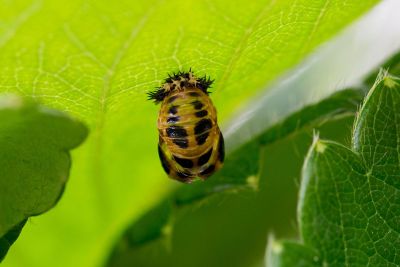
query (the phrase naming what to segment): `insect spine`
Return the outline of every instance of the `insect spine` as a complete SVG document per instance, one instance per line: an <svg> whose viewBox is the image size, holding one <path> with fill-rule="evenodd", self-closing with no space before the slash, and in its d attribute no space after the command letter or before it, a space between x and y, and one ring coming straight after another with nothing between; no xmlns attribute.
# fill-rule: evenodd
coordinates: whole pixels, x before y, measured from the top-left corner
<svg viewBox="0 0 400 267"><path fill-rule="evenodd" d="M214 81L210 79L210 77L205 76L198 78L194 76L192 71L190 67L189 72L185 72L179 71L176 73L168 74L168 78L165 79L163 85L155 90L148 92L148 100L154 100L155 104L160 103L171 91L176 90L183 90L190 87L198 88L208 95L211 93L207 90L212 87L211 86Z"/></svg>

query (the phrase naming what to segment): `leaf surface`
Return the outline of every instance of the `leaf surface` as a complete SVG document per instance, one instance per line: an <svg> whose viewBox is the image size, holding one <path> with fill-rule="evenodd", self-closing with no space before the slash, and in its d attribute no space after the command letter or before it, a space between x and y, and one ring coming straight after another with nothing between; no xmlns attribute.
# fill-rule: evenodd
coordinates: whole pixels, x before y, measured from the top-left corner
<svg viewBox="0 0 400 267"><path fill-rule="evenodd" d="M5 255L10 245L15 241L27 219L31 216L41 214L54 206L61 196L68 178L71 162L69 151L79 145L87 137L87 128L81 123L60 112L43 107L13 95L0 96L0 145L1 149L0 160L0 258Z"/></svg>
<svg viewBox="0 0 400 267"><path fill-rule="evenodd" d="M319 255L320 265L337 266L399 266L400 244L399 214L400 196L399 186L400 170L399 152L400 148L400 122L398 117L400 104L400 92L399 79L381 72L377 81L367 96L355 122L351 149L334 142L316 139L311 148L304 164L299 204L299 224L304 245L315 249ZM270 265L274 266L294 266L292 265ZM288 250L287 254L293 253Z"/></svg>

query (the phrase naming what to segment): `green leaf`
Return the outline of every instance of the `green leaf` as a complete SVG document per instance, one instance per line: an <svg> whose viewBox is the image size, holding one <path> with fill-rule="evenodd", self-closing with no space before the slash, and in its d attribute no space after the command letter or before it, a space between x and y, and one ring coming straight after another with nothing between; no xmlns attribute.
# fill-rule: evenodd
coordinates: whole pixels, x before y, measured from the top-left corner
<svg viewBox="0 0 400 267"><path fill-rule="evenodd" d="M219 121L224 122L238 108L246 103L267 84L300 61L318 46L375 4L376 0L348 2L338 1L295 1L291 0L248 3L244 0L236 1L234 5L229 1L120 1L116 2L75 0L64 3L47 0L28 1L6 1L0 10L0 49L0 90L33 96L49 106L68 111L88 124L93 133L84 147L74 154L74 164L71 174L73 178L63 200L63 206L47 216L38 218L41 222L31 226L5 264L12 266L70 266L78 262L86 266L93 266L101 263L111 243L132 219L136 218L170 192L174 185L163 173L156 154L157 131L155 125L158 108L145 100L145 93L161 83L168 72L193 68L198 75L209 74L215 81L212 98L218 109ZM35 245L40 236L41 248ZM78 206L80 217L76 217Z"/></svg>
<svg viewBox="0 0 400 267"><path fill-rule="evenodd" d="M17 238L26 221L30 216L39 215L54 206L61 196L68 177L71 163L69 151L79 145L87 137L87 130L85 126L60 112L39 106L15 96L0 96L0 146L2 152L0 156L0 258L5 255L9 247Z"/></svg>
<svg viewBox="0 0 400 267"><path fill-rule="evenodd" d="M299 219L301 234L304 245L315 249L319 254L324 265L333 266L398 266L400 262L400 230L399 226L400 214L400 179L400 122L398 114L400 114L400 92L399 79L381 72L376 83L367 96L354 125L352 144L352 150L332 141L323 141L316 138L305 161L303 170L299 204Z"/></svg>

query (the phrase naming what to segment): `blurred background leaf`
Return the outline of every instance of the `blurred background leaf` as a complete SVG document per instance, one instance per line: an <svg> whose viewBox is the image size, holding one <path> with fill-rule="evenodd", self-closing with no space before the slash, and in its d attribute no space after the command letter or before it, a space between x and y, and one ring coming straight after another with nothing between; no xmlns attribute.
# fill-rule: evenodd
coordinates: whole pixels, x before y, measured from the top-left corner
<svg viewBox="0 0 400 267"><path fill-rule="evenodd" d="M0 90L16 92L37 98L42 102L69 112L85 121L93 133L84 146L73 154L75 162L69 186L57 209L27 224L25 233L5 260L5 266L76 266L96 266L105 259L121 231L132 221L169 193L176 185L166 178L159 164L156 152L157 133L155 126L158 107L145 101L145 92L159 85L167 72L192 67L198 75L207 74L216 80L212 97L218 109L220 121L224 122L237 110L245 105L272 80L301 60L319 44L327 40L350 22L374 5L375 1L352 2L332 1L267 1L267 3L239 1L233 5L224 1L121 1L114 3L102 1L76 1L63 3L51 1L33 1L1 2L4 8L0 9ZM288 113L274 111L280 120L310 103L298 101L297 109L288 109ZM228 150L246 141L227 135ZM314 90L303 94L312 96L315 103L332 93L316 95ZM278 89L282 99L289 99L287 91ZM266 115L271 107L267 105L262 110ZM40 236L40 246L35 245ZM239 133L249 129L245 127Z"/></svg>
<svg viewBox="0 0 400 267"><path fill-rule="evenodd" d="M69 151L83 142L87 135L87 128L81 123L60 112L43 107L14 95L0 95L0 145L1 149L0 160L0 261L4 257L12 243L16 240L27 219L31 216L38 215L52 208L61 196L68 178L71 164Z"/></svg>

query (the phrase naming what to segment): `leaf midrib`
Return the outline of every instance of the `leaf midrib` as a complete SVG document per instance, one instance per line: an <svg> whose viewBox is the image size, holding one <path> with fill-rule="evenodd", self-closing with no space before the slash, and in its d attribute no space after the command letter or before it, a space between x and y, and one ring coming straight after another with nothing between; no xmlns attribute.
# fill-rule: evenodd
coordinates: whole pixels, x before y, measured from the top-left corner
<svg viewBox="0 0 400 267"><path fill-rule="evenodd" d="M343 210L340 196L339 196L337 184L335 180L331 181L333 182L335 189L335 195L338 202L338 204L340 212L340 226L342 233L342 241L344 248L344 259L345 265L346 267L349 266L347 251L348 253L348 247L347 240L345 232L347 232L345 230L343 220L344 222L343 215L344 214ZM327 164L327 165L329 168L329 172L333 174L334 172L332 171L331 164ZM335 152L337 151L332 151L337 155L335 156L340 157L342 156ZM349 148L349 153L353 153Z"/></svg>

